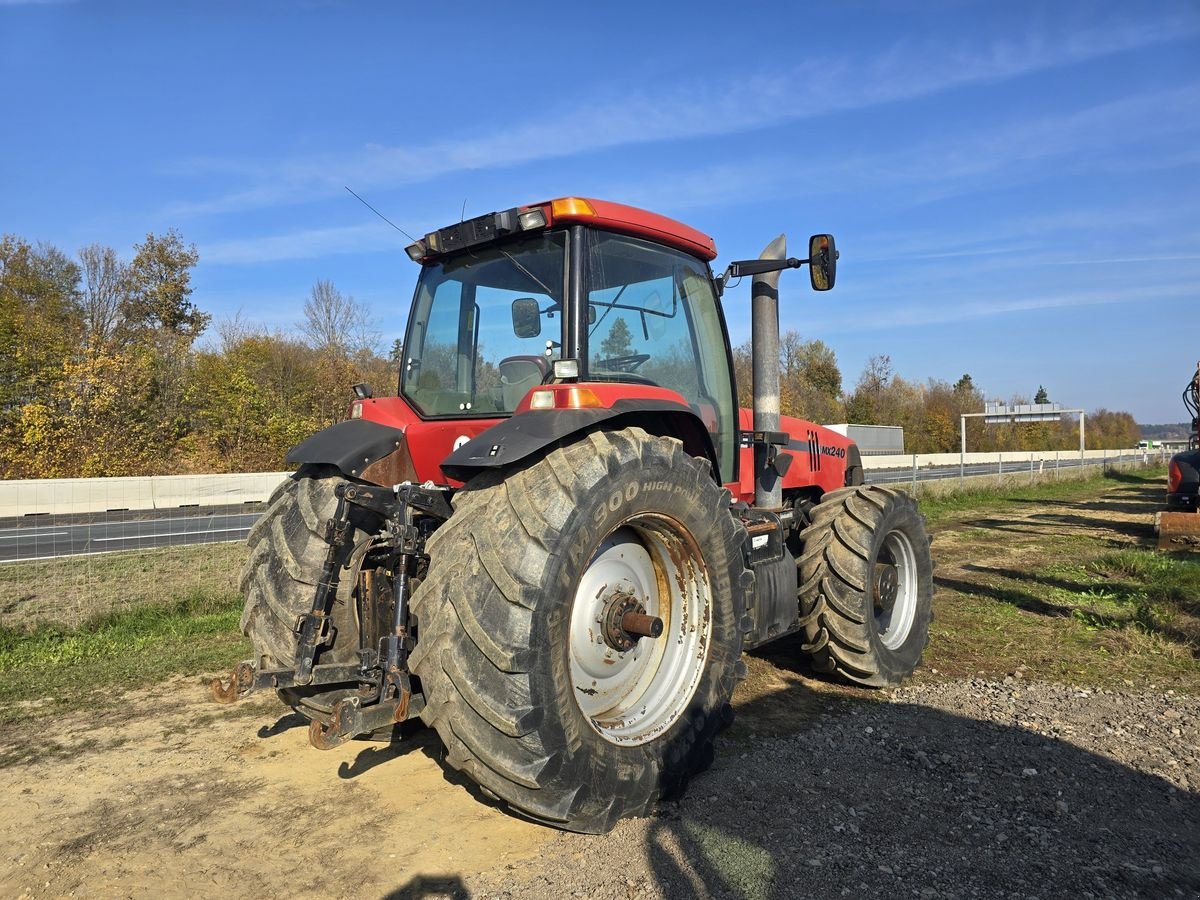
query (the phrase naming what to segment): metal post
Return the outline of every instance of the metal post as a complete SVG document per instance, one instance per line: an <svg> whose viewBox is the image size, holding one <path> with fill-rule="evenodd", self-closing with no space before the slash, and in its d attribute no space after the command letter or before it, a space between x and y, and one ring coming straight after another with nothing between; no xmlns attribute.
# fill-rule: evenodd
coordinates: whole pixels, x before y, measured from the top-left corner
<svg viewBox="0 0 1200 900"><path fill-rule="evenodd" d="M1080 455L1081 465L1083 464L1085 449L1085 414L1081 409L1080 414Z"/></svg>
<svg viewBox="0 0 1200 900"><path fill-rule="evenodd" d="M914 498L917 496L917 455L913 453L912 485L912 490Z"/></svg>
<svg viewBox="0 0 1200 900"><path fill-rule="evenodd" d="M1003 471L1002 466L1003 465L1002 452L998 454L998 478L997 482L999 486L1002 482L1002 475Z"/></svg>
<svg viewBox="0 0 1200 900"><path fill-rule="evenodd" d="M960 419L961 436L960 445L960 489L963 488L965 477L966 430L965 423L966 416L961 414Z"/></svg>
<svg viewBox="0 0 1200 900"><path fill-rule="evenodd" d="M778 432L780 427L780 393L778 283L780 275L779 271L754 275L752 283L752 373L754 430L760 432ZM768 463L768 453L772 448L759 443L755 451L756 482L755 495L756 506L776 510L782 506L782 484L777 472ZM786 237L782 233L764 249L759 259L786 259Z"/></svg>
<svg viewBox="0 0 1200 900"><path fill-rule="evenodd" d="M1057 481L1059 477L1060 459L1060 451L1056 449L1055 468L1055 480Z"/></svg>

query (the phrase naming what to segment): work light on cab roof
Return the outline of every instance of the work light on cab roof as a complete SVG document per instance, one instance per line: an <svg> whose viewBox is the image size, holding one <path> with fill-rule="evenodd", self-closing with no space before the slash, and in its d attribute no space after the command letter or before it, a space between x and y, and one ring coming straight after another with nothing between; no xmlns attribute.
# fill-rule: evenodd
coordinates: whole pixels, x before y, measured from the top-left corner
<svg viewBox="0 0 1200 900"><path fill-rule="evenodd" d="M712 238L684 224L663 216L619 203L575 197L564 197L480 216L427 234L424 238L408 246L405 251L412 260L421 262L459 250L492 242L510 235L578 222L601 228L610 228L662 242L698 256L709 262L718 255Z"/></svg>

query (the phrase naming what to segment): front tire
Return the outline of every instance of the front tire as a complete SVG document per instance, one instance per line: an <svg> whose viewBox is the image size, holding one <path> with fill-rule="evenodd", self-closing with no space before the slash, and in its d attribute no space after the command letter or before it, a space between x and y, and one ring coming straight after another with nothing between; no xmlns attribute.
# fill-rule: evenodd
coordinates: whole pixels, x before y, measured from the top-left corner
<svg viewBox="0 0 1200 900"><path fill-rule="evenodd" d="M928 628L932 617L933 569L924 519L911 496L877 486L857 486L831 492L814 508L810 525L804 532L800 566L800 598L809 652L818 671L837 672L850 681L873 687L896 685L913 672L928 641Z"/></svg>
<svg viewBox="0 0 1200 900"><path fill-rule="evenodd" d="M714 483L707 465L683 452L680 442L634 429L593 434L502 480L487 475L455 496L455 514L429 541L429 572L411 600L419 640L409 663L427 699L422 718L437 730L447 750L447 762L516 811L533 819L573 831L603 833L623 817L648 814L658 799L681 792L691 775L711 764L713 736L733 719L729 699L740 673L741 619L754 579L741 560L745 532L729 513L729 494ZM662 636L631 638L616 625L624 611L640 610L664 625Z"/></svg>

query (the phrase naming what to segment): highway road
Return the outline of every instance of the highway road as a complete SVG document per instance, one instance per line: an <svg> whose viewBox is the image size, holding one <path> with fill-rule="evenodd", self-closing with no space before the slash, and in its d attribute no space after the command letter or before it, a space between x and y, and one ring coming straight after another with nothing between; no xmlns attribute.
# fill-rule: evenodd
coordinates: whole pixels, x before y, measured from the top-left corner
<svg viewBox="0 0 1200 900"><path fill-rule="evenodd" d="M115 512L119 518L79 523L46 521L46 517L33 518L14 524L12 519L6 520L6 527L0 527L0 563L74 555L81 555L188 544L244 540L260 513L232 513L197 510L180 510L166 517L153 517L152 513Z"/></svg>
<svg viewBox="0 0 1200 900"><path fill-rule="evenodd" d="M87 517L97 521L79 521L82 517L8 519L0 521L0 563L201 543L243 541L261 511L246 512L237 506L208 509L183 509L166 512L124 511ZM967 465L964 475L1017 475L1030 472L1030 462L1017 460L1004 462L1002 470L995 463ZM911 468L866 471L866 481L871 484L910 484L914 475ZM961 475L959 465L918 468L918 481L957 478ZM1079 458L1064 456L1058 463L1063 469L1081 465ZM1046 473L1054 468L1054 461L1044 463ZM1141 460L1140 453L1123 459ZM1034 471L1044 464L1034 461Z"/></svg>

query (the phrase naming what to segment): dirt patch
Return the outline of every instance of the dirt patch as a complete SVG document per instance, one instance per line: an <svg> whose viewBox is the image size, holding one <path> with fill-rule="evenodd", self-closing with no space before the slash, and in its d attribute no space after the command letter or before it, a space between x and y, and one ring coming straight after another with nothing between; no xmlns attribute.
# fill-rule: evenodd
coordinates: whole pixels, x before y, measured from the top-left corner
<svg viewBox="0 0 1200 900"><path fill-rule="evenodd" d="M39 745L51 739L18 728L7 733L0 751L23 762L4 771L6 814L0 828L5 874L0 875L0 894L8 896L380 896L413 879L451 872L469 875L534 854L554 833L502 813L449 779L436 760L436 737L422 730L395 746L354 741L329 753L312 750L299 719L272 699L245 707L216 707L196 679L180 679L151 690L131 694L122 710L97 722L80 713L55 722L57 752L39 758Z"/></svg>

